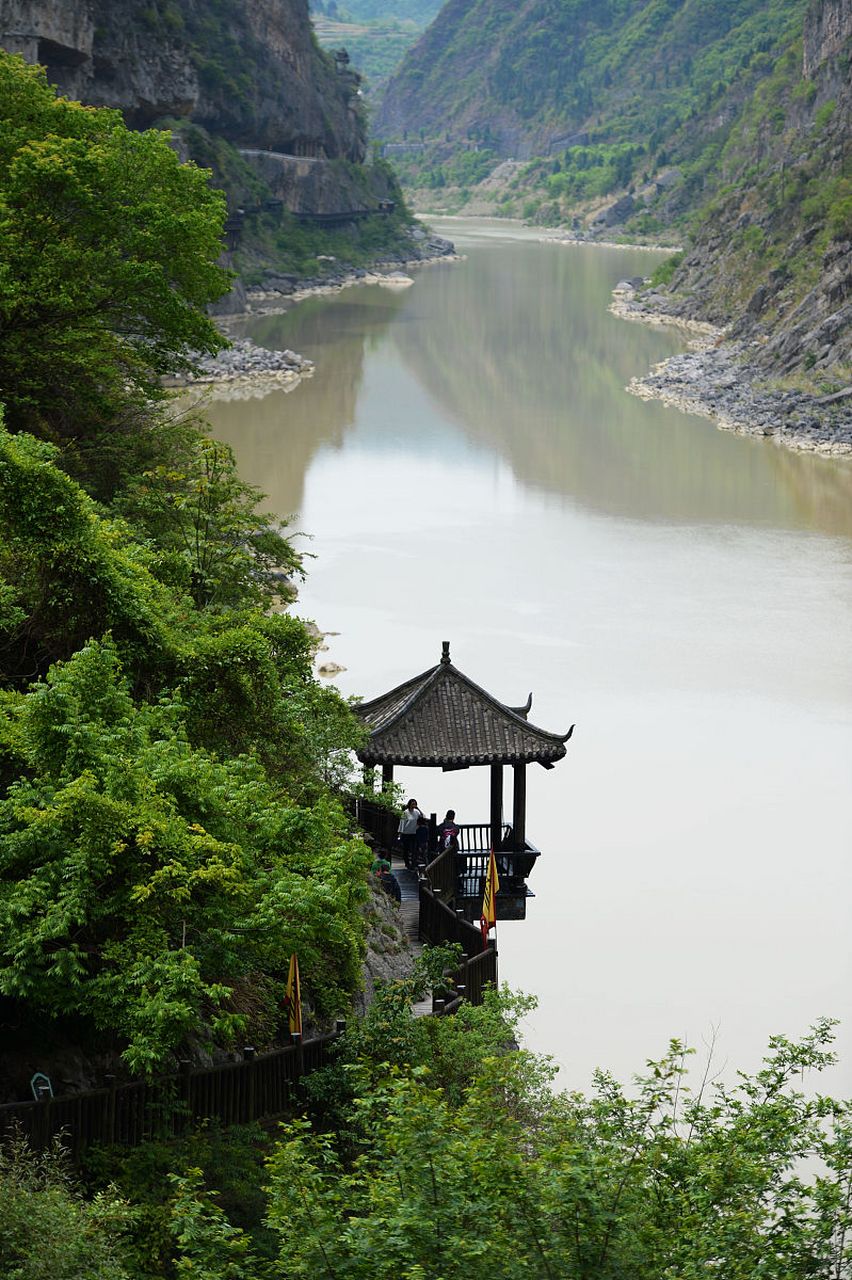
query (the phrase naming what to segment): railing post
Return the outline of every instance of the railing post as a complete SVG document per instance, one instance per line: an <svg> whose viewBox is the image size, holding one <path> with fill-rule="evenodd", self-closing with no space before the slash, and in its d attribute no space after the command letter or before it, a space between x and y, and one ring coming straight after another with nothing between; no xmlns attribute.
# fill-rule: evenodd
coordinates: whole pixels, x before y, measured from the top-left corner
<svg viewBox="0 0 852 1280"><path fill-rule="evenodd" d="M115 1143L115 1077L111 1071L109 1075L104 1075L104 1082L108 1091L106 1095L106 1123L104 1127L104 1142L106 1147L113 1147Z"/></svg>
<svg viewBox="0 0 852 1280"><path fill-rule="evenodd" d="M246 1108L247 1113L242 1120L243 1123L251 1123L257 1118L256 1111L256 1076L255 1047L246 1045L243 1050L243 1059L246 1066L247 1075Z"/></svg>
<svg viewBox="0 0 852 1280"><path fill-rule="evenodd" d="M52 1106L52 1099L46 1089L39 1097L35 1111L33 1131L33 1145L36 1150L46 1150L50 1144L50 1121Z"/></svg>
<svg viewBox="0 0 852 1280"><path fill-rule="evenodd" d="M185 1123L189 1123L193 1119L191 1097L191 1062L187 1059L183 1059L179 1062L181 1077L181 1098L184 1110Z"/></svg>
<svg viewBox="0 0 852 1280"><path fill-rule="evenodd" d="M301 1033L295 1032L291 1034L291 1041L296 1051L295 1056L295 1074L300 1083L304 1072L304 1061L303 1054L302 1037Z"/></svg>

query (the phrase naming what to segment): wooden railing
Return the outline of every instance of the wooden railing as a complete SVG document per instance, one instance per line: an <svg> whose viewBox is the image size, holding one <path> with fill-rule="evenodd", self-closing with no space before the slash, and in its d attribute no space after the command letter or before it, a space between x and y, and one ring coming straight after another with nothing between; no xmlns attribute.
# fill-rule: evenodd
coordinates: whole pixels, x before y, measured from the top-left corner
<svg viewBox="0 0 852 1280"><path fill-rule="evenodd" d="M0 1139L16 1129L37 1149L44 1149L59 1135L74 1159L91 1144L135 1146L147 1140L176 1137L203 1119L216 1119L225 1125L250 1123L284 1114L295 1105L300 1078L328 1064L329 1050L342 1032L338 1031L258 1056L248 1049L240 1061L187 1071L38 1101L0 1104ZM421 939L433 945L459 943L463 958L458 970L448 976L448 998L434 1000L434 1014L442 1016L456 1012L464 1000L478 1006L488 985L497 987L497 953L493 943L484 948L481 932L450 905L456 886L456 855L447 851L432 861L421 876L419 887L419 929ZM398 821L394 813L379 805L357 801L357 820L389 849L394 845ZM465 832L489 832L488 826L467 826Z"/></svg>
<svg viewBox="0 0 852 1280"><path fill-rule="evenodd" d="M464 852L489 852L492 844L492 832L489 824L460 824L458 830L459 851ZM499 848L507 847L506 843L511 833L511 827L504 823L501 827L501 836Z"/></svg>
<svg viewBox="0 0 852 1280"><path fill-rule="evenodd" d="M372 836L381 850L389 851L393 849L396 843L399 825L399 814L379 804L358 798L355 802L353 815L361 828Z"/></svg>
<svg viewBox="0 0 852 1280"><path fill-rule="evenodd" d="M445 850L425 867L425 876L431 886L433 893L441 895L444 902L450 902L455 895L457 887L456 856L452 850Z"/></svg>
<svg viewBox="0 0 852 1280"><path fill-rule="evenodd" d="M420 881L419 890L420 912L420 939L435 946L454 942L461 946L463 957L459 968L449 976L449 992L447 997L433 1002L433 1012L439 1016L456 1012L464 999L476 1006L482 1004L485 988L490 985L496 988L498 984L497 951L493 943L484 946L481 930L465 919L461 913L443 901L430 881L428 871Z"/></svg>
<svg viewBox="0 0 852 1280"><path fill-rule="evenodd" d="M73 1158L92 1143L136 1146L146 1140L177 1136L202 1119L217 1119L224 1125L249 1123L283 1114L295 1104L299 1079L328 1063L330 1046L338 1039L340 1031L254 1057L248 1050L241 1061L144 1080L37 1101L0 1105L0 1138L17 1128L37 1150L46 1148L60 1133Z"/></svg>

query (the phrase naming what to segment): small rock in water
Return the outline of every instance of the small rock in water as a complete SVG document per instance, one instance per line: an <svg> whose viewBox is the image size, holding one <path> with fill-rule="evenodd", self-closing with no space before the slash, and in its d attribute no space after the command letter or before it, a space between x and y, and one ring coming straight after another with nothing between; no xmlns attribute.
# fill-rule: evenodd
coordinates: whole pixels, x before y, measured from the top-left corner
<svg viewBox="0 0 852 1280"><path fill-rule="evenodd" d="M325 678L331 678L345 671L347 669L336 662L330 661L321 664L318 668L318 675Z"/></svg>

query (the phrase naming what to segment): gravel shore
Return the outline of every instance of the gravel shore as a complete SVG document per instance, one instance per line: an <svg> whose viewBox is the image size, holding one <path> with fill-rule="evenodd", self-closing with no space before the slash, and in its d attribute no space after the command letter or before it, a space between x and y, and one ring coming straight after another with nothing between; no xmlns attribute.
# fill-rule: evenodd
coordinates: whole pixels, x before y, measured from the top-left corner
<svg viewBox="0 0 852 1280"><path fill-rule="evenodd" d="M342 267L328 270L320 277L302 278L267 270L261 285L245 290L245 309L238 313L217 315L216 320L225 334L235 322L243 321L248 317L282 313L301 300L312 296L333 294L356 285L377 285L392 289L405 289L414 283L405 270L461 260L450 240L413 231L412 238L420 257L377 264L371 269ZM291 390L306 376L311 376L315 368L312 361L292 351L277 351L261 347L248 338L233 338L229 347L215 355L199 357L197 374L171 381L174 386L215 386L217 399L240 399L262 396L273 390Z"/></svg>
<svg viewBox="0 0 852 1280"><path fill-rule="evenodd" d="M750 344L726 340L725 331L699 321L672 316L657 309L653 297L638 299L634 282L621 282L615 289L610 311L621 318L658 326L673 325L693 334L690 350L671 357L652 368L649 374L632 379L626 390L643 399L655 399L683 411L711 418L720 429L769 439L792 450L812 452L828 456L852 456L852 396L821 397L799 390L787 390L767 385L766 374L750 363Z"/></svg>

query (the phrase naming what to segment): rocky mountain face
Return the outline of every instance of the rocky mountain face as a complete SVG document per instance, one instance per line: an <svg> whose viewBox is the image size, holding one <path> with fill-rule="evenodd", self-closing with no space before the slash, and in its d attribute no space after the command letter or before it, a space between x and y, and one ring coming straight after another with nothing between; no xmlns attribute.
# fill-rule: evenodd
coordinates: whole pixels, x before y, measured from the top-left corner
<svg viewBox="0 0 852 1280"><path fill-rule="evenodd" d="M365 132L355 82L351 75L338 73L333 59L319 50L312 36L306 0L152 0L143 7L132 0L0 0L0 44L46 66L49 78L63 93L91 104L119 108L133 127L146 127L165 117L185 118L236 145L320 158L364 160Z"/></svg>
<svg viewBox="0 0 852 1280"><path fill-rule="evenodd" d="M806 15L803 37L773 71L731 134L722 157L724 184L697 221L694 239L663 295L661 306L673 313L731 325L732 337L750 341L751 361L771 372L827 374L845 382L852 380L852 29L851 0L812 0Z"/></svg>
<svg viewBox="0 0 852 1280"><path fill-rule="evenodd" d="M551 226L567 223L578 236L686 244L686 252L660 272L654 284L655 304L682 317L731 326L734 338L754 345L753 362L774 374L801 374L834 383L852 380L852 91L850 83L852 0L567 0L449 0L389 86L376 126L383 138L398 138L405 181L416 190L420 207L510 214Z"/></svg>

